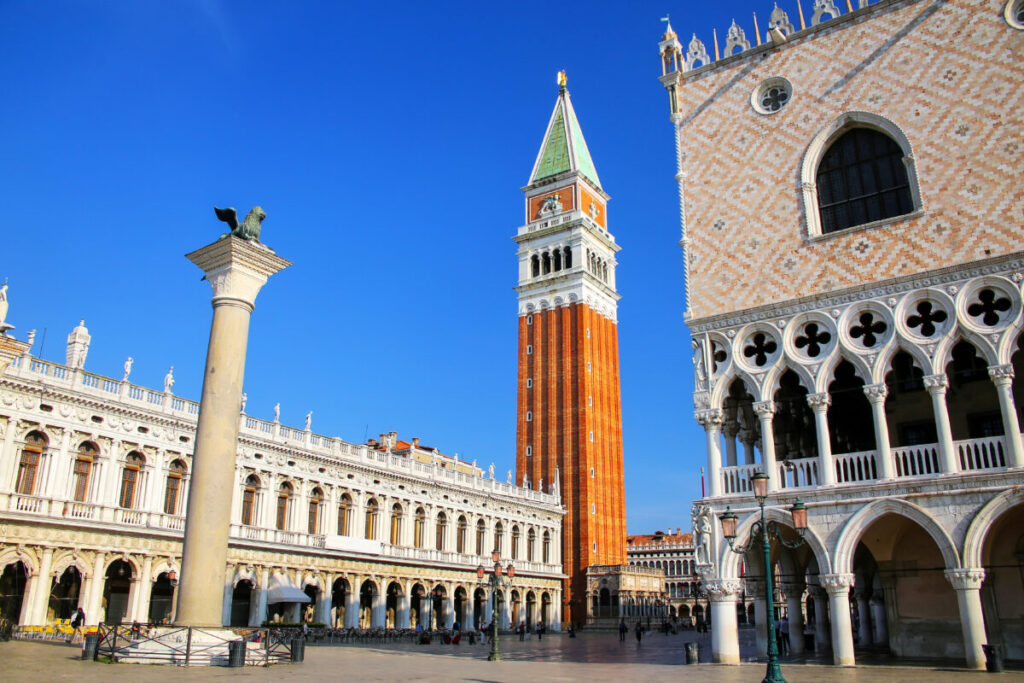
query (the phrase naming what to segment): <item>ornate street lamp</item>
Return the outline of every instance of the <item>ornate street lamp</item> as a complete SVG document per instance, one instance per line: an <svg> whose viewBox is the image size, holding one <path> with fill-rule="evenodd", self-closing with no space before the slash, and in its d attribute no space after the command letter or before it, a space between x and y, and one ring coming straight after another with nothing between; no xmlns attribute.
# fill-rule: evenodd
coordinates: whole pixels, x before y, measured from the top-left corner
<svg viewBox="0 0 1024 683"><path fill-rule="evenodd" d="M514 563L510 562L505 570L506 576L502 577L503 571L501 564L499 551L497 549L492 552L493 567L489 573L483 565L477 567L477 578L482 581L487 574L491 590L492 611L491 628L492 632L490 652L488 656L488 661L502 661L498 644L499 630L497 623L499 616L497 612L497 588L510 587L515 573Z"/></svg>
<svg viewBox="0 0 1024 683"><path fill-rule="evenodd" d="M798 498L790 510L793 516L793 525L800 537L794 542L787 542L779 530L779 526L774 521L765 521L765 504L767 496L768 475L761 471L752 476L754 495L760 508L760 519L752 526L749 544L737 547L734 543L737 533L737 515L728 507L720 517L723 534L733 552L744 554L753 547L754 539L760 534L764 559L766 586L767 638L768 642L767 655L768 659L766 675L761 683L785 683L778 661L778 646L775 634L775 629L770 537L772 536L786 548L793 549L801 545L804 541L803 537L807 526L807 512L805 506Z"/></svg>

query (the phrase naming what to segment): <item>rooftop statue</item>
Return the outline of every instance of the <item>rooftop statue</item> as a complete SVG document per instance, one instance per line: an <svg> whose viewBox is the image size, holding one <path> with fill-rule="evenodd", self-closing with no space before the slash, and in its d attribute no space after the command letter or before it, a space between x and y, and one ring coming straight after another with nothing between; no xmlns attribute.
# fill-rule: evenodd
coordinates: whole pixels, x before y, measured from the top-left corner
<svg viewBox="0 0 1024 683"><path fill-rule="evenodd" d="M5 322L9 304L7 294L8 285L6 281L0 286L0 334L6 334L6 331L14 327Z"/></svg>
<svg viewBox="0 0 1024 683"><path fill-rule="evenodd" d="M262 221L267 217L261 207L257 206L251 209L241 224L238 223L236 210L232 207L222 209L215 207L215 212L219 220L227 223L232 228L229 234L245 240L259 241Z"/></svg>

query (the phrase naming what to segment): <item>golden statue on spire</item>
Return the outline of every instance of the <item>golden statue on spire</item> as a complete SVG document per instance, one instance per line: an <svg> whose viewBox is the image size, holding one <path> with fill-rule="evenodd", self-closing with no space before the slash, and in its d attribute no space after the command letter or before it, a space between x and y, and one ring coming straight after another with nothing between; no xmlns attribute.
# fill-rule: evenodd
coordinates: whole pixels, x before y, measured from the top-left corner
<svg viewBox="0 0 1024 683"><path fill-rule="evenodd" d="M565 88L567 84L567 77L564 69L557 72L557 82L560 88Z"/></svg>

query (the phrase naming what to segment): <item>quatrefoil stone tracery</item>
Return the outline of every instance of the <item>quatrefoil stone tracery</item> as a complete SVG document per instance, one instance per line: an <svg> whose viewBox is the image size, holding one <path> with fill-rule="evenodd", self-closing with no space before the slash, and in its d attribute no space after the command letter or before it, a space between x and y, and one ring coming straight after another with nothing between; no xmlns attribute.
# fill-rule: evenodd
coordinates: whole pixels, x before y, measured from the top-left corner
<svg viewBox="0 0 1024 683"><path fill-rule="evenodd" d="M919 333L925 337L931 337L935 335L938 329L938 325L946 321L949 316L945 311L937 307L932 301L926 300L919 302L915 308L917 314L908 315L907 322L908 327L912 329L920 328Z"/></svg>
<svg viewBox="0 0 1024 683"><path fill-rule="evenodd" d="M762 367L767 363L768 357L775 353L778 348L776 342L763 333L759 332L752 336L748 345L744 347L743 353L746 358L752 358L755 365Z"/></svg>
<svg viewBox="0 0 1024 683"><path fill-rule="evenodd" d="M967 307L967 313L974 318L978 318L980 322L986 326L991 327L998 325L1003 317L999 314L1011 311L1012 305L1011 300L993 288L984 288L977 294L977 300Z"/></svg>
<svg viewBox="0 0 1024 683"><path fill-rule="evenodd" d="M858 319L858 323L850 328L850 336L854 339L860 339L864 347L871 348L875 346L879 339L886 331L888 327L884 321L876 319L876 314L870 311L861 314Z"/></svg>
<svg viewBox="0 0 1024 683"><path fill-rule="evenodd" d="M803 329L803 334L795 338L794 343L797 349L806 349L805 352L810 358L815 358L821 354L823 347L827 346L833 337L828 331L821 329L823 327L814 321L805 325Z"/></svg>

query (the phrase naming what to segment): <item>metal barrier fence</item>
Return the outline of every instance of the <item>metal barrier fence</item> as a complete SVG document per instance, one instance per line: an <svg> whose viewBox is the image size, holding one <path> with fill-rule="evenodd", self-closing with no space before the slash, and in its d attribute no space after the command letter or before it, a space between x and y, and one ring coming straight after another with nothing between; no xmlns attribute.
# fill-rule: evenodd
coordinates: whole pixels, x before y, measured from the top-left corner
<svg viewBox="0 0 1024 683"><path fill-rule="evenodd" d="M132 660L140 663L169 664L185 666L220 665L227 666L230 642L246 641L245 666L265 666L290 662L292 658L291 639L301 634L295 629L252 628L204 629L193 627L159 627L139 624L110 626L100 624L97 630L100 638L96 656L116 661Z"/></svg>

